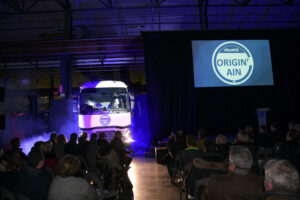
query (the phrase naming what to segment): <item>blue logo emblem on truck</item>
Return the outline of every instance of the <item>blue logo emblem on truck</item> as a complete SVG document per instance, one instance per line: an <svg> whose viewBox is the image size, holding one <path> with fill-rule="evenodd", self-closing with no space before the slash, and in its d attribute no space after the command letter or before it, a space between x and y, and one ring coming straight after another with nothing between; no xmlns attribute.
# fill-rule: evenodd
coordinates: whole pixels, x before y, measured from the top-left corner
<svg viewBox="0 0 300 200"><path fill-rule="evenodd" d="M245 46L238 42L233 41L229 41L221 44L216 48L213 54L212 59L212 64L214 72L219 79L223 82L230 85L237 85L241 84L245 82L249 79L252 74L254 66L254 62L253 57L250 51Z"/></svg>
<svg viewBox="0 0 300 200"><path fill-rule="evenodd" d="M108 115L104 115L100 117L100 123L104 126L105 126L109 125L111 120L109 116Z"/></svg>

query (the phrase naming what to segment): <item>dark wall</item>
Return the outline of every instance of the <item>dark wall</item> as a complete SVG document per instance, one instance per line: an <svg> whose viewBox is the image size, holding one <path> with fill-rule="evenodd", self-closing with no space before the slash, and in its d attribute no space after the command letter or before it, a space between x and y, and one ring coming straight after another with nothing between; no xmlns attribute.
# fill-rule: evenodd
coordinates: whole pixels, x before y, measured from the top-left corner
<svg viewBox="0 0 300 200"><path fill-rule="evenodd" d="M256 108L260 108L264 107L271 108L269 115L269 122L278 121L284 130L289 120L297 120L300 116L300 66L299 62L300 54L300 38L299 40L300 31L296 30L276 30L271 31L217 31L197 32L143 32L145 51L146 72L150 126L153 139L167 136L170 132L178 129L182 129L189 133L194 133L200 128L207 128L209 132L214 134L219 133L231 134L236 132L238 128L244 128L245 125L250 124L257 126ZM194 88L193 77L193 69L191 40L225 40L228 39L235 40L242 39L270 39L270 44L275 86L200 88Z"/></svg>

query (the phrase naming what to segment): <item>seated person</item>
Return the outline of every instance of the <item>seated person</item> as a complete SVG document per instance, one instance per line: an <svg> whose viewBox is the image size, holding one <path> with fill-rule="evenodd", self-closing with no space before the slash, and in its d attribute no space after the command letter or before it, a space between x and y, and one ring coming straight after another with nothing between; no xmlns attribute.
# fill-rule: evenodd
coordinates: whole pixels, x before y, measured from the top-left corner
<svg viewBox="0 0 300 200"><path fill-rule="evenodd" d="M82 200L80 199L96 200L98 199L96 189L91 186L86 180L80 177L80 173L81 165L80 160L76 157L72 155L65 155L59 162L57 166L58 175L54 178L51 184L49 192L49 200L64 200L77 199Z"/></svg>
<svg viewBox="0 0 300 200"><path fill-rule="evenodd" d="M190 134L186 136L186 144L187 148L186 148L178 154L178 155L175 162L176 163L175 167L180 170L183 170L184 166L187 164L193 165L192 164L193 159L202 155L203 151L196 147L196 138L194 135Z"/></svg>
<svg viewBox="0 0 300 200"><path fill-rule="evenodd" d="M48 193L52 178L50 173L43 169L44 165L44 158L43 154L39 151L31 151L28 156L27 159L27 165L25 165L25 167L20 170L19 175L19 179L16 188L16 192L25 196L31 199L33 199L46 200L48 197Z"/></svg>
<svg viewBox="0 0 300 200"><path fill-rule="evenodd" d="M231 199L235 199L254 200L258 199L262 193L262 187L263 187L261 178L255 174L251 174L250 171L252 164L252 155L249 149L244 146L236 145L231 147L229 154L229 171L228 175L212 175L209 179L205 190L202 195L202 200L211 199L220 200Z"/></svg>
<svg viewBox="0 0 300 200"><path fill-rule="evenodd" d="M265 188L264 199L268 200L277 199L293 200L300 199L299 188L299 174L296 169L291 163L286 160L269 160L266 164L264 168L265 170L265 177L264 186Z"/></svg>
<svg viewBox="0 0 300 200"><path fill-rule="evenodd" d="M216 152L221 155L222 155L224 159L228 159L228 156L229 148L227 144L227 139L225 135L221 134L219 134L216 138Z"/></svg>
<svg viewBox="0 0 300 200"><path fill-rule="evenodd" d="M213 174L225 174L226 172L226 166L224 161L225 161L222 155L215 151L216 147L216 145L213 140L207 139L204 143L204 152L201 156L194 159L193 161L193 165L185 181L188 192L190 195L195 196L195 192L196 181L210 176Z"/></svg>

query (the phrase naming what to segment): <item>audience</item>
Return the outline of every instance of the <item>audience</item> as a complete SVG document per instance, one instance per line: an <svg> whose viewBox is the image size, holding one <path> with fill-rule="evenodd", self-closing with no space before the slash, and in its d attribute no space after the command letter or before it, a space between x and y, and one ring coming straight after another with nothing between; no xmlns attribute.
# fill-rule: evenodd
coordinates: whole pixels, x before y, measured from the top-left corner
<svg viewBox="0 0 300 200"><path fill-rule="evenodd" d="M175 135L170 135L168 145L171 155L176 156L176 160L168 165L169 171L174 168L185 172L181 178L184 179L185 191L193 196L202 195L201 199L225 199L259 199L263 198L267 200L282 199L300 199L299 192L299 183L300 155L300 138L299 125L294 122L289 122L289 130L284 139L276 122L271 124L269 134L264 126L260 127L259 135L254 136L253 126L246 126L245 131L239 130L235 141L230 148L225 135L219 134L215 141L206 138L207 132L203 129L198 131L199 140L193 135L184 136L183 131L177 131ZM128 181L127 171L132 159L129 155L132 151L127 151L122 140L122 133L118 130L110 144L106 139L104 132L92 134L89 141L87 141L88 136L86 132L82 134L77 143L77 133L71 134L68 144L64 135L51 134L51 138L48 142L36 141L27 157L22 151L19 138L13 138L10 143L12 147L6 151L0 151L0 200L3 189L18 195L22 195L30 199L93 199L97 199L115 195L114 191L105 193L105 188L115 188L104 183L108 181L112 184L114 179L119 176ZM262 152L268 150L273 152L260 160L260 168L258 167L256 158ZM261 174L265 173L264 182L257 174ZM196 186L200 183L205 184L200 187ZM51 174L54 178L54 171L56 175L53 181ZM263 185L266 190L263 194ZM99 133L99 140L96 139ZM226 174L228 166L228 174Z"/></svg>
<svg viewBox="0 0 300 200"><path fill-rule="evenodd" d="M237 145L239 146L232 146L229 153L229 175L212 175L209 179L205 190L203 194L201 199L204 200L211 199L209 200L237 199L254 200L258 199L262 192L263 187L261 178L259 176L249 173L253 162L251 153L247 147Z"/></svg>
<svg viewBox="0 0 300 200"><path fill-rule="evenodd" d="M286 160L269 160L266 164L264 168L265 170L265 178L264 183L265 191L264 196L266 200L293 200L300 199L299 188L299 174L296 169L291 163Z"/></svg>

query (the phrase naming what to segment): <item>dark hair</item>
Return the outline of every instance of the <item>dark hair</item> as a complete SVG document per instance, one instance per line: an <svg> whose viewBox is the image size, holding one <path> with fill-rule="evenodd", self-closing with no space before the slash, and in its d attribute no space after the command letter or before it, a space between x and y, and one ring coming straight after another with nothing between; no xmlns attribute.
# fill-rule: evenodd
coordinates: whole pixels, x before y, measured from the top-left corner
<svg viewBox="0 0 300 200"><path fill-rule="evenodd" d="M19 148L20 144L20 139L17 137L13 138L10 142L10 143L12 147L12 148L17 149L15 148Z"/></svg>
<svg viewBox="0 0 300 200"><path fill-rule="evenodd" d="M72 141L76 142L78 137L77 133L72 133L70 137L70 141Z"/></svg>
<svg viewBox="0 0 300 200"><path fill-rule="evenodd" d="M122 132L120 131L116 131L115 134L115 136L122 135Z"/></svg>
<svg viewBox="0 0 300 200"><path fill-rule="evenodd" d="M57 134L56 133L52 133L50 136L50 140L53 141L55 141L57 138Z"/></svg>
<svg viewBox="0 0 300 200"><path fill-rule="evenodd" d="M93 133L91 136L91 140L96 140L97 138L97 134Z"/></svg>
<svg viewBox="0 0 300 200"><path fill-rule="evenodd" d="M45 142L41 141L36 141L38 142L35 142L33 147L32 147L31 151L40 151L40 149L41 145Z"/></svg>
<svg viewBox="0 0 300 200"><path fill-rule="evenodd" d="M81 167L81 163L79 159L75 156L71 155L67 155L60 159L60 160L58 164L56 169L58 174L64 178L72 176L77 176L80 172Z"/></svg>
<svg viewBox="0 0 300 200"><path fill-rule="evenodd" d="M105 132L100 132L99 135L99 139L104 139L106 136Z"/></svg>
<svg viewBox="0 0 300 200"><path fill-rule="evenodd" d="M216 145L215 141L210 139L206 139L204 142L204 148L205 148L207 152L215 152L216 150Z"/></svg>
<svg viewBox="0 0 300 200"><path fill-rule="evenodd" d="M66 137L64 136L66 135L60 134L57 139L57 142L60 144L65 144L67 141Z"/></svg>
<svg viewBox="0 0 300 200"><path fill-rule="evenodd" d="M44 158L43 154L39 151L31 151L28 155L27 160L27 164L32 167L36 168L38 166L39 162L44 160Z"/></svg>
<svg viewBox="0 0 300 200"><path fill-rule="evenodd" d="M86 137L84 136L80 136L78 139L78 144L85 144L86 140Z"/></svg>
<svg viewBox="0 0 300 200"><path fill-rule="evenodd" d="M20 169L22 166L22 161L21 156L19 151L12 149L7 151L6 151L2 157L1 156L1 160L5 160L7 162L7 166L6 167L8 171L14 171Z"/></svg>
<svg viewBox="0 0 300 200"><path fill-rule="evenodd" d="M196 139L195 135L190 134L186 136L186 144L192 146L196 146Z"/></svg>

